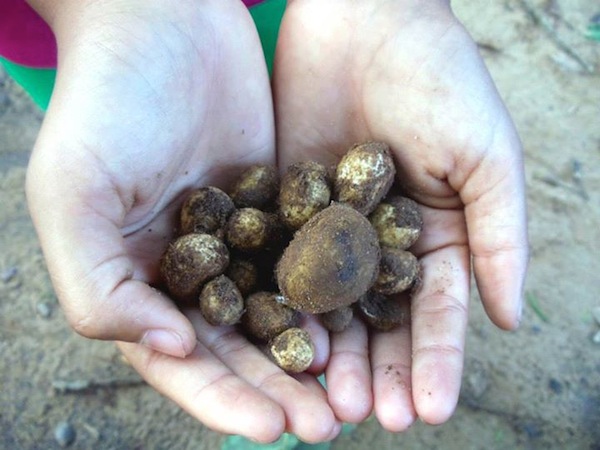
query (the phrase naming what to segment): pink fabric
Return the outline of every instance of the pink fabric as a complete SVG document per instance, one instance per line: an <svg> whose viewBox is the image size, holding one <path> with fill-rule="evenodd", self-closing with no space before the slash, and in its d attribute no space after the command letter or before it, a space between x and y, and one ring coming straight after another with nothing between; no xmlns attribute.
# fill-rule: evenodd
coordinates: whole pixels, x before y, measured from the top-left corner
<svg viewBox="0 0 600 450"><path fill-rule="evenodd" d="M33 10L24 0L0 0L0 55L15 63L32 67L43 68L56 67L56 43L52 32L48 26Z"/></svg>
<svg viewBox="0 0 600 450"><path fill-rule="evenodd" d="M0 0L0 55L15 63L36 68L49 68L56 67L56 59L57 51L54 36L50 28L24 0ZM242 0L248 8L265 0Z"/></svg>

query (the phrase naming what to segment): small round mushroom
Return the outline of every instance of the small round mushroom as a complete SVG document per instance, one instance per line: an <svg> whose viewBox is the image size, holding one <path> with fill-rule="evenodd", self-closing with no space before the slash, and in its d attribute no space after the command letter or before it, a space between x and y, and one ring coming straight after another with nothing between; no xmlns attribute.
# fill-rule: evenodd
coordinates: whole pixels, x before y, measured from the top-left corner
<svg viewBox="0 0 600 450"><path fill-rule="evenodd" d="M396 294L404 291L411 287L419 274L419 264L416 256L407 251L388 247L381 248L381 259L379 273L374 285L372 289L378 293L387 295Z"/></svg>
<svg viewBox="0 0 600 450"><path fill-rule="evenodd" d="M316 162L307 161L290 165L282 178L279 196L279 209L282 222L291 230L297 230L317 213L327 207L331 200L331 191L327 168Z"/></svg>
<svg viewBox="0 0 600 450"><path fill-rule="evenodd" d="M243 208L234 212L231 216L226 226L226 242L232 247L238 250L249 252L255 252L264 248L269 239L269 219L265 213L255 208Z"/></svg>
<svg viewBox="0 0 600 450"><path fill-rule="evenodd" d="M279 367L288 372L295 373L299 373L307 370L314 359L315 353L315 348L308 332L299 328L291 328L274 337L269 344L269 350L272 358Z"/></svg>
<svg viewBox="0 0 600 450"><path fill-rule="evenodd" d="M203 316L208 323L215 326L234 325L239 321L244 311L244 301L240 292L232 280L224 275L220 275L205 284L201 292L199 299L199 304L200 310Z"/></svg>
<svg viewBox="0 0 600 450"><path fill-rule="evenodd" d="M254 291L258 282L258 270L255 264L251 261L249 259L233 256L225 273L235 284L244 297Z"/></svg>
<svg viewBox="0 0 600 450"><path fill-rule="evenodd" d="M385 144L380 142L368 142L351 147L342 158L337 167L334 188L334 197L337 201L348 204L364 215L368 215L388 192L393 182L396 171L389 147Z"/></svg>
<svg viewBox="0 0 600 450"><path fill-rule="evenodd" d="M381 294L369 290L356 304L363 320L372 328L379 331L388 331L398 326L406 323L410 317L410 303L405 299L389 298Z"/></svg>
<svg viewBox="0 0 600 450"><path fill-rule="evenodd" d="M289 230L287 230L283 223L279 214L275 213L265 212L265 216L268 230L268 237L266 245L267 249L275 249L281 252L289 242L291 239L291 234Z"/></svg>
<svg viewBox="0 0 600 450"><path fill-rule="evenodd" d="M401 249L407 249L413 245L419 237L423 227L423 221L417 203L408 198L399 196L393 196L380 203L369 217L371 223L377 232L381 246L393 247Z"/></svg>
<svg viewBox="0 0 600 450"><path fill-rule="evenodd" d="M271 292L260 291L249 296L245 302L245 312L242 318L242 323L245 329L251 336L264 341L271 339L287 329L298 326L300 322L300 314L279 301L279 295L275 293Z"/></svg>
<svg viewBox="0 0 600 450"><path fill-rule="evenodd" d="M350 306L344 306L328 312L320 314L319 318L323 326L328 330L332 332L340 332L346 329L350 324L352 320L353 316L353 308Z"/></svg>
<svg viewBox="0 0 600 450"><path fill-rule="evenodd" d="M218 238L222 238L222 229L225 225L229 216L235 211L235 205L229 196L224 192L218 188L209 186L198 189L189 194L182 206L180 215L181 229L181 234L198 233L216 234Z"/></svg>
<svg viewBox="0 0 600 450"><path fill-rule="evenodd" d="M230 192L230 195L233 201L238 208L253 208L262 209L266 206L274 202L279 189L279 177L275 166L265 165L253 165L244 171L240 176Z"/></svg>
<svg viewBox="0 0 600 450"><path fill-rule="evenodd" d="M160 269L169 291L177 300L188 301L197 298L205 282L223 273L229 262L229 251L223 242L214 236L202 233L192 233L180 237L169 245L161 260Z"/></svg>

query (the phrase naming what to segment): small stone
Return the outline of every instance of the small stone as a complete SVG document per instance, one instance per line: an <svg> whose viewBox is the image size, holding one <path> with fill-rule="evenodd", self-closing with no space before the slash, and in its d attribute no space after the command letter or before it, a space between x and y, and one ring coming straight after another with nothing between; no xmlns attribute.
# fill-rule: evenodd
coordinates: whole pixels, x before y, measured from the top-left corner
<svg viewBox="0 0 600 450"><path fill-rule="evenodd" d="M535 423L529 422L524 423L519 426L522 432L526 435L529 440L535 440L540 438L543 436L543 432L539 425Z"/></svg>
<svg viewBox="0 0 600 450"><path fill-rule="evenodd" d="M557 394L561 394L563 390L563 386L562 383L554 378L551 378L549 381L548 386L551 391Z"/></svg>
<svg viewBox="0 0 600 450"><path fill-rule="evenodd" d="M599 331L597 332L596 332L592 339L592 341L596 344L600 344L600 331Z"/></svg>
<svg viewBox="0 0 600 450"><path fill-rule="evenodd" d="M18 273L18 268L13 266L3 270L1 274L0 273L0 278L2 282L7 283L11 281Z"/></svg>
<svg viewBox="0 0 600 450"><path fill-rule="evenodd" d="M478 360L469 360L466 365L465 372L465 377L464 384L465 390L464 394L470 396L473 401L479 400L487 390L489 388L490 382L488 371L482 362Z"/></svg>
<svg viewBox="0 0 600 450"><path fill-rule="evenodd" d="M71 424L67 422L60 422L56 427L54 431L54 435L55 439L60 446L64 448L69 446L75 441L76 435L75 430Z"/></svg>
<svg viewBox="0 0 600 450"><path fill-rule="evenodd" d="M3 111L7 111L11 103L10 97L4 92L0 92L0 111L5 112ZM1 115L4 113L0 114Z"/></svg>
<svg viewBox="0 0 600 450"><path fill-rule="evenodd" d="M540 334L542 331L541 327L538 325L532 325L531 328L531 333L535 335Z"/></svg>
<svg viewBox="0 0 600 450"><path fill-rule="evenodd" d="M599 326L600 324L600 306L597 306L592 309L592 315Z"/></svg>
<svg viewBox="0 0 600 450"><path fill-rule="evenodd" d="M42 302L43 303L38 303L36 307L37 312L41 317L46 318L50 317L51 313L52 313L52 309L48 303Z"/></svg>

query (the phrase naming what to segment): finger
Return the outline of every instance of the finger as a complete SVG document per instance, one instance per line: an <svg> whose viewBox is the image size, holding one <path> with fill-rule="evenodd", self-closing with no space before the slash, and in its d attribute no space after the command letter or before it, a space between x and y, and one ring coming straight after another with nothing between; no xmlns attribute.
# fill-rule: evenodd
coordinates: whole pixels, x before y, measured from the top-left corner
<svg viewBox="0 0 600 450"><path fill-rule="evenodd" d="M473 256L474 273L486 312L494 323L505 329L515 329L519 324L522 308L522 294L528 258L528 247L524 176L518 140L515 136L511 141L495 143L495 148L503 150L494 152L475 169L461 191L461 197L464 203L471 252Z"/></svg>
<svg viewBox="0 0 600 450"><path fill-rule="evenodd" d="M302 440L310 443L328 440L339 426L331 409L327 403L322 386L314 381L314 377L296 379L279 368L264 355L259 349L244 338L231 327L212 327L206 323L198 312L190 312L190 317L195 326L199 341L204 345L226 366L235 374L262 392L282 408L285 416L286 430L296 435ZM304 385L300 380L304 380L308 382Z"/></svg>
<svg viewBox="0 0 600 450"><path fill-rule="evenodd" d="M289 375L297 380L325 402L328 402L327 393L324 387L320 380L315 376L307 372L300 372L302 373L291 374Z"/></svg>
<svg viewBox="0 0 600 450"><path fill-rule="evenodd" d="M175 356L183 357L195 347L195 335L190 323L168 298L142 281L134 278L135 268L124 248L123 238L115 226L101 217L78 217L72 214L58 224L55 230L46 229L40 232L40 238L46 241L45 249L48 256L48 266L57 292L69 323L79 334L91 338L142 343L151 348ZM46 233L53 236L52 240L45 239ZM47 217L40 219L43 228Z"/></svg>
<svg viewBox="0 0 600 450"><path fill-rule="evenodd" d="M425 255L420 259L423 267L421 288L412 296L412 361L413 399L417 414L424 421L431 424L440 424L449 419L456 407L461 383L468 312L469 284L470 273L468 248L463 245L450 245Z"/></svg>
<svg viewBox="0 0 600 450"><path fill-rule="evenodd" d="M320 375L325 369L328 363L330 355L330 344L329 333L320 323L315 315L303 315L301 327L308 332L315 347L315 354L314 359L307 371L308 372L315 375Z"/></svg>
<svg viewBox="0 0 600 450"><path fill-rule="evenodd" d="M373 369L373 389L375 414L382 427L391 432L402 432L409 428L414 422L417 416L413 403L411 375L412 354L411 347L411 324L408 322L390 331L384 332L373 332L371 336L371 362ZM410 306L406 302L407 316L408 318Z"/></svg>
<svg viewBox="0 0 600 450"><path fill-rule="evenodd" d="M355 317L348 328L338 333L332 333L331 340L331 356L327 367L326 374L329 402L339 420L349 423L359 423L366 419L371 412L373 403L371 371L369 359L368 337L365 325Z"/></svg>
<svg viewBox="0 0 600 450"><path fill-rule="evenodd" d="M236 375L216 358L205 346L199 343L191 354L184 359L174 358L136 344L120 342L118 346L128 361L152 387L172 400L194 417L213 430L228 434L238 434L262 443L274 442L285 431L285 416L281 407L266 395Z"/></svg>

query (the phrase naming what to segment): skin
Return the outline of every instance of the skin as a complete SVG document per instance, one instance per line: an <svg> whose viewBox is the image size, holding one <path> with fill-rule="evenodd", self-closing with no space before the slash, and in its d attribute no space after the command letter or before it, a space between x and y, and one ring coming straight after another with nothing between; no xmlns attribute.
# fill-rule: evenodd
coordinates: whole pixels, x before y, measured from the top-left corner
<svg viewBox="0 0 600 450"><path fill-rule="evenodd" d="M28 201L52 279L66 317L77 332L89 338L115 340L132 365L153 386L211 428L226 433L238 433L263 442L274 440L286 429L309 442L323 441L338 433L339 425L315 377L294 378L286 375L234 330L209 326L197 313L180 313L168 298L147 285L158 278L158 261L172 233L176 211L181 205L186 190L203 185L220 185L242 167L258 163L274 164L274 123L270 89L260 43L247 9L236 0L181 1L175 9L167 1L65 1L39 2L40 11L55 31L59 48L59 63L56 87L28 168L27 185ZM326 335L320 347L328 351Z"/></svg>
<svg viewBox="0 0 600 450"><path fill-rule="evenodd" d="M418 418L433 425L445 422L456 408L462 373L469 293L471 261L484 307L491 320L502 329L513 330L520 321L523 285L528 256L521 144L514 126L477 51L476 45L453 15L447 1L430 2L374 0L368 2L333 0L325 4L317 0L297 0L290 2L280 30L274 82L279 159L282 166L306 157L330 165L353 143L373 139L390 143L398 169L398 177L407 195L421 203L425 231L413 249L421 259L424 271L423 285L412 301L412 324L389 333L369 333L356 321L349 329L333 337L327 373L329 401L339 419L359 423L373 410L383 427L391 431L404 431Z"/></svg>
<svg viewBox="0 0 600 450"><path fill-rule="evenodd" d="M445 422L456 406L462 368L471 257L481 296L491 320L505 330L517 327L527 252L523 170L517 134L472 41L452 15L446 2L392 1L291 0L282 25L275 67L272 96L259 42L248 12L238 0L179 1L176 8L161 0L29 0L54 29L59 47L58 82L28 168L27 193L31 212L57 293L67 318L76 331L89 338L115 340L130 362L150 384L211 428L268 443L287 430L309 443L330 440L340 432L340 421L360 422L374 411L386 430L403 431L418 417L429 423ZM231 327L210 327L196 311L179 312L167 297L150 287L185 191L203 185L219 185L240 167L275 161L275 123L280 167L307 157L330 164L352 143L370 138L390 143L408 194L423 204L425 231L415 248L425 264L423 287L413 301L412 324L387 334L368 334L358 320L331 340L316 320L307 319L303 327L311 333L317 352L310 374L287 376ZM326 393L313 375L325 370L329 387Z"/></svg>

